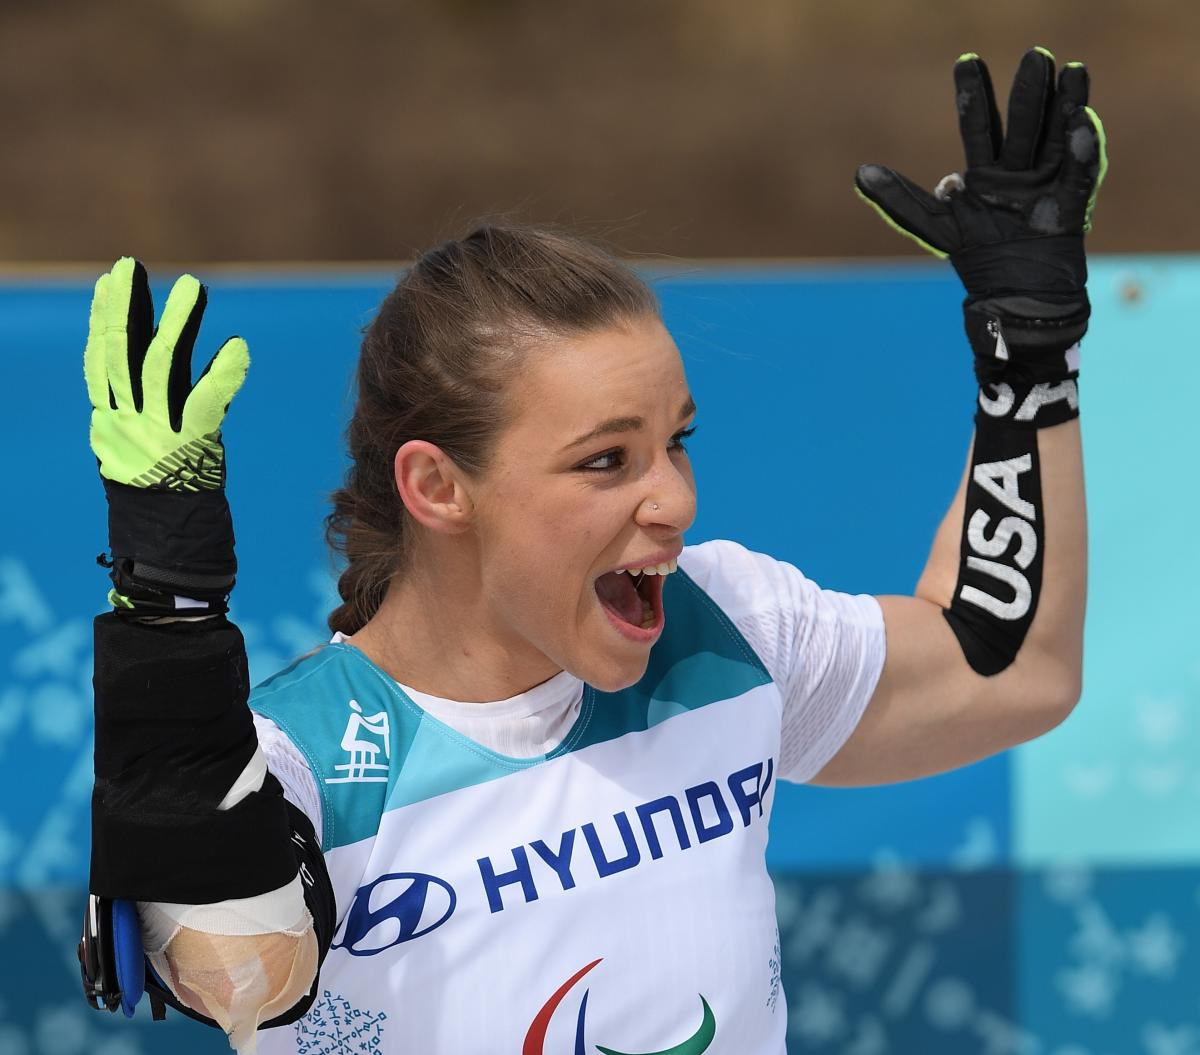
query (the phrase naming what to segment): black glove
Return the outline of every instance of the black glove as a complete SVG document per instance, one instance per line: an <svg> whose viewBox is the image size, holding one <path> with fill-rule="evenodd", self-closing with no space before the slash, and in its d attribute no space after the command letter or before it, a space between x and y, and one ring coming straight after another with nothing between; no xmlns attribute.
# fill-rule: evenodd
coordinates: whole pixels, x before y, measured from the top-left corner
<svg viewBox="0 0 1200 1055"><path fill-rule="evenodd" d="M967 291L964 307L967 334L976 356L976 371L981 383L1008 379L1030 383L1064 378L1064 353L1084 336L1090 311L1084 242L1097 192L1106 170L1105 136L1098 116L1088 105L1089 74L1080 62L1064 65L1055 84L1053 55L1036 47L1023 55L1010 93L1007 134L1003 136L988 69L975 53L961 56L954 69L958 115L966 159L966 174L946 176L932 195L893 170L874 164L858 168L856 191L892 225L939 257L949 257Z"/></svg>

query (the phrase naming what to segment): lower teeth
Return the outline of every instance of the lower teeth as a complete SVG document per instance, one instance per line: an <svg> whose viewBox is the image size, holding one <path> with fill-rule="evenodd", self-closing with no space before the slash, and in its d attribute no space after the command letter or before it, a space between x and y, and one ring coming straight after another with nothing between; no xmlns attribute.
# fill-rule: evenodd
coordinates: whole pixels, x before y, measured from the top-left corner
<svg viewBox="0 0 1200 1055"><path fill-rule="evenodd" d="M643 600L643 620L641 624L641 629L652 629L655 624L655 620L651 604Z"/></svg>

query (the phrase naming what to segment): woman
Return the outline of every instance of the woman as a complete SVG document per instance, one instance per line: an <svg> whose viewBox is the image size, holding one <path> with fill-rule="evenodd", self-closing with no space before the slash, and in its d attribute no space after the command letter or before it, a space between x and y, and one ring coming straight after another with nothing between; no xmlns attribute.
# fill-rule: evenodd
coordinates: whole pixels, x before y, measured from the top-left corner
<svg viewBox="0 0 1200 1055"><path fill-rule="evenodd" d="M246 711L245 650L224 612L235 569L219 425L248 365L244 341L228 341L193 388L188 364L205 298L194 278L176 284L155 336L144 272L125 259L98 283L86 360L96 450L110 503L114 612L97 620L97 766L92 892L138 900L153 992L224 1028L238 1050L294 1051L542 1051L782 1052L786 1022L771 961L777 954L772 891L763 858L775 779L855 786L915 778L956 767L1040 734L1067 716L1079 695L1086 541L1075 373L1088 313L1083 241L1105 157L1083 69L1033 49L1019 67L1003 140L983 62L963 55L954 72L968 168L930 196L888 169L864 165L857 188L888 220L955 265L966 286L965 322L982 388L970 461L914 597L852 597L821 591L792 567L724 541L684 547L697 500L685 445L696 412L677 350L644 283L597 249L548 233L487 226L422 256L383 304L363 343L347 485L336 494L329 537L348 559L330 643L257 688Z"/></svg>

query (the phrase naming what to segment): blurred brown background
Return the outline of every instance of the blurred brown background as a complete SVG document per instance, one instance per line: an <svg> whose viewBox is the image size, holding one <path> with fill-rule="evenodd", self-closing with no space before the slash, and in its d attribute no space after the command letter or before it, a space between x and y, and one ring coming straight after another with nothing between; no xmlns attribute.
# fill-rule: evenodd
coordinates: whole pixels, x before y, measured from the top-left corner
<svg viewBox="0 0 1200 1055"><path fill-rule="evenodd" d="M1062 59L1086 58L1094 77L1093 101L1108 129L1112 165L1091 245L1100 251L1191 250L1200 246L1196 172L1200 171L1200 6L1195 0L962 2L875 0L839 4L809 0L557 0L334 0L5 0L0 8L3 162L0 166L0 259L11 264L108 259L128 251L152 261L396 261L485 213L567 225L633 252L689 257L804 257L910 252L851 194L851 174L861 160L889 163L929 186L960 163L950 70L959 52L976 49L988 60L1002 97L1022 49L1043 42Z"/></svg>

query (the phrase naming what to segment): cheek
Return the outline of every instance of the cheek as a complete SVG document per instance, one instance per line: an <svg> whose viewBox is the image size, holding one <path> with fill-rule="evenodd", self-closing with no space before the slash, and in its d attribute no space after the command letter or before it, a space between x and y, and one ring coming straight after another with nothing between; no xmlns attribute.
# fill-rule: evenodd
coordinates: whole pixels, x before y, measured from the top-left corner
<svg viewBox="0 0 1200 1055"><path fill-rule="evenodd" d="M555 478L531 481L512 478L503 481L489 497L492 507L503 511L502 516L490 518L489 533L504 540L505 547L522 563L535 563L546 560L562 570L575 569L581 558L592 564L596 559L595 546L604 544L605 532L612 529L613 503Z"/></svg>
<svg viewBox="0 0 1200 1055"><path fill-rule="evenodd" d="M496 584L503 592L507 604L517 609L518 618L527 626L553 636L563 632L589 607L593 595L592 582L605 553L612 550L613 532L605 533L605 525L598 523L600 511L561 506L551 509L527 503L523 507L523 516L509 524L492 553L504 570Z"/></svg>

